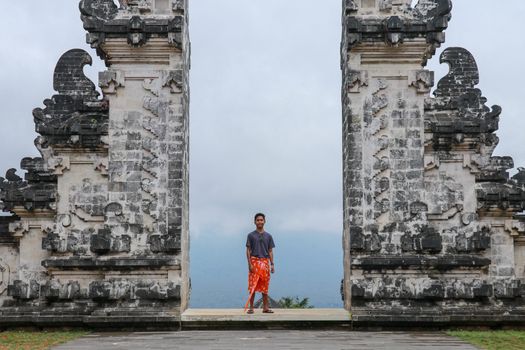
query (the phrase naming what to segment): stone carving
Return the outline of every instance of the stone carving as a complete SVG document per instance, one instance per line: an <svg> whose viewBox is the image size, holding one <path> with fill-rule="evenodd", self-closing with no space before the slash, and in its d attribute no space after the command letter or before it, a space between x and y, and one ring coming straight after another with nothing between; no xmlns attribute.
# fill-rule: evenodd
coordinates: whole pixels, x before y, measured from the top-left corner
<svg viewBox="0 0 525 350"><path fill-rule="evenodd" d="M392 8L392 0L379 0L379 8L381 11L385 11L393 9ZM354 2L354 6L356 6L355 4Z"/></svg>
<svg viewBox="0 0 525 350"><path fill-rule="evenodd" d="M75 281L70 281L65 284L61 284L59 281L51 280L41 287L41 293L43 297L50 301L70 301L81 298L81 289L79 283Z"/></svg>
<svg viewBox="0 0 525 350"><path fill-rule="evenodd" d="M28 222L16 221L9 224L9 231L12 235L14 237L18 239L22 238L23 236L29 232L29 226Z"/></svg>
<svg viewBox="0 0 525 350"><path fill-rule="evenodd" d="M442 54L440 58L440 63L449 63L449 73L438 82L436 91L433 93L437 97L441 97L445 96L452 97L458 97L470 89L474 88L479 82L479 74L476 62L471 53L464 49L455 47L457 48L447 48Z"/></svg>
<svg viewBox="0 0 525 350"><path fill-rule="evenodd" d="M141 17L137 16L133 16L128 23L128 44L133 45L131 46L137 47L141 46L145 44L147 39L145 31L145 21Z"/></svg>
<svg viewBox="0 0 525 350"><path fill-rule="evenodd" d="M98 217L103 218L106 206L107 198L107 186L105 183L101 184L93 184L90 178L82 179L82 186L72 186L69 201L71 204L70 212L76 215L83 220L87 221L95 219Z"/></svg>
<svg viewBox="0 0 525 350"><path fill-rule="evenodd" d="M107 21L113 19L117 15L118 9L113 0L81 0L79 6L82 16L82 20L86 26L86 22L94 21L98 21L102 22ZM126 7L128 4L128 0L121 0L121 6Z"/></svg>
<svg viewBox="0 0 525 350"><path fill-rule="evenodd" d="M85 76L83 70L84 66L93 63L90 55L83 50L75 49L67 52L60 58L55 69L54 78L54 88L59 94L44 101L46 109L36 108L33 112L37 132L41 135L40 146L45 147L63 145L90 148L95 148L101 146L101 137L107 134L108 120L108 108L107 101L97 99L99 94L95 89L95 85ZM59 165L63 162L59 159L56 166L67 167L67 165Z"/></svg>
<svg viewBox="0 0 525 350"><path fill-rule="evenodd" d="M110 231L106 229L101 229L98 233L91 236L90 246L90 250L95 253L100 254L106 254L112 252L129 252L131 249L131 237L127 235L116 236L112 235Z"/></svg>
<svg viewBox="0 0 525 350"><path fill-rule="evenodd" d="M7 290L10 283L10 278L11 270L9 265L1 259L0 260L0 295L3 295Z"/></svg>
<svg viewBox="0 0 525 350"><path fill-rule="evenodd" d="M359 92L360 87L364 86L368 86L368 77L367 72L363 71L364 72L354 71L350 71L348 77L348 81L347 86L349 91L352 92Z"/></svg>
<svg viewBox="0 0 525 350"><path fill-rule="evenodd" d="M114 70L116 71L107 71L99 73L99 85L103 90L106 95L113 94L117 93L117 89L125 86L125 82L122 71Z"/></svg>
<svg viewBox="0 0 525 350"><path fill-rule="evenodd" d="M172 3L172 7L173 11L180 14L184 14L186 6L185 5L185 1L187 0L173 0Z"/></svg>
<svg viewBox="0 0 525 350"><path fill-rule="evenodd" d="M180 286L172 283L162 285L157 282L144 280L140 281L114 280L94 282L89 285L89 292L90 298L99 301L132 300L169 300L180 301Z"/></svg>
<svg viewBox="0 0 525 350"><path fill-rule="evenodd" d="M172 93L181 93L184 85L183 82L183 72L180 70L173 70L175 71L170 71L163 73L162 82L162 86L164 87L168 87Z"/></svg>
<svg viewBox="0 0 525 350"><path fill-rule="evenodd" d="M371 21L363 20L354 14L359 8L355 1L348 1L344 0L344 6L347 16L345 25L344 42L351 47L360 42L380 40L384 40L393 45L397 45L407 39L412 39L418 37L425 37L429 43L439 44L444 42L444 37L443 30L447 28L452 8L451 0L429 0L419 1L415 8L407 7L403 11L405 15L404 18L396 15L386 17L384 21ZM379 9L384 12L391 9L393 4L388 1L381 1Z"/></svg>
<svg viewBox="0 0 525 350"><path fill-rule="evenodd" d="M507 171L514 166L512 158L508 157L493 157L492 153L499 140L493 133L498 129L499 120L502 109L498 106L493 106L491 110L485 104L487 100L482 95L481 90L474 88L479 82L479 76L477 64L471 53L462 48L450 48L444 51L440 59L442 63L448 63L450 67L449 73L439 81L435 94L437 101L427 104L428 124L433 135L433 146L435 150L441 150L449 152L461 148L467 149L482 144L481 150L476 158L470 156L468 165L475 174L478 183L477 188L478 210L489 211L499 209L518 213L524 210L524 201L525 195L522 188L508 181L509 177ZM452 111L446 117L440 111ZM475 162L475 169L471 166Z"/></svg>
<svg viewBox="0 0 525 350"><path fill-rule="evenodd" d="M16 280L12 284L8 286L8 295L16 299L23 300L33 300L39 298L40 294L40 285L37 281L33 280L26 282L20 280Z"/></svg>
<svg viewBox="0 0 525 350"><path fill-rule="evenodd" d="M126 38L129 45L136 47L142 46L148 42L152 36L167 38L169 43L182 50L184 37L182 32L185 25L185 17L184 11L178 10L178 14L169 17L155 16L150 16L152 4L150 0L129 0L121 3L121 10L132 16L130 17L118 16L119 10L112 0L82 0L80 4L81 18L84 24L84 28L88 31L87 41L92 47L96 49L99 56L104 59L108 58L102 47L107 39L122 38ZM185 6L185 2L179 2L177 6Z"/></svg>
<svg viewBox="0 0 525 350"><path fill-rule="evenodd" d="M39 158L30 159L26 157L21 163L21 168L28 171L25 181L16 174L16 169L11 169L7 171L5 178L0 177L0 200L2 201L4 210L12 211L17 207L22 207L29 211L41 209L42 210L54 210L55 207L56 177L44 170L43 159Z"/></svg>
<svg viewBox="0 0 525 350"><path fill-rule="evenodd" d="M401 300L422 299L431 301L449 299L469 300L476 299L484 299L494 295L494 287L485 281L476 279L472 280L460 280L454 279L446 280L424 279L416 279L388 277L389 278L369 278L362 280L352 286L352 297L358 302L361 300Z"/></svg>
<svg viewBox="0 0 525 350"><path fill-rule="evenodd" d="M420 70L418 71L413 71L412 73L413 75L410 80L410 86L415 87L418 93L429 93L434 84L434 73L430 71L426 70Z"/></svg>
<svg viewBox="0 0 525 350"><path fill-rule="evenodd" d="M419 252L417 253L425 252L436 253L441 252L442 248L442 238L440 234L434 228L430 227L422 227L419 234L413 235L409 233L405 233L401 238L401 247L404 252Z"/></svg>
<svg viewBox="0 0 525 350"><path fill-rule="evenodd" d="M12 235L12 231L8 228L12 225L16 223L21 219L15 215L11 215L9 216L0 216L0 245L4 246L8 246L15 245L18 243L17 239ZM0 209L3 204L4 203L0 202Z"/></svg>
<svg viewBox="0 0 525 350"><path fill-rule="evenodd" d="M512 177L512 181L513 180L519 185L523 187L525 186L525 168L521 167L519 168L518 169L518 173Z"/></svg>
<svg viewBox="0 0 525 350"><path fill-rule="evenodd" d="M180 252L181 246L180 235L174 234L167 235L150 235L148 239L150 246L151 251L155 253L160 253L162 252L170 254L176 254Z"/></svg>

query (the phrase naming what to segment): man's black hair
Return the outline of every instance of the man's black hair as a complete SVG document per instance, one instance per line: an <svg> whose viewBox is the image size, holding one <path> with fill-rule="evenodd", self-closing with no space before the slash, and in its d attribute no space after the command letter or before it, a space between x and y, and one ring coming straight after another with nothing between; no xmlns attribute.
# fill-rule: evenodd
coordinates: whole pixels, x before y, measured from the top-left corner
<svg viewBox="0 0 525 350"><path fill-rule="evenodd" d="M260 216L262 216L265 221L265 214L261 213L257 213L256 215L255 213L254 220L254 221Z"/></svg>

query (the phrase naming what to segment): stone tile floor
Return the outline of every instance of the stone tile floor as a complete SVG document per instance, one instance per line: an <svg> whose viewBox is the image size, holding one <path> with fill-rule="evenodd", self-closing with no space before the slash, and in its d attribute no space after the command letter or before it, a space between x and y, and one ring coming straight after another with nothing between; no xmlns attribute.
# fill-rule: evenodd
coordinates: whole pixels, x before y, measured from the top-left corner
<svg viewBox="0 0 525 350"><path fill-rule="evenodd" d="M373 349L406 350L424 349L431 350L472 350L477 348L439 332L357 332L335 331L299 331L277 330L254 330L252 331L200 331L135 333L102 333L92 334L78 340L53 348L55 350L90 350L94 349L129 350L162 350L167 349L174 350L190 350L210 349L217 350L262 349L266 350L287 349L308 350L312 349L333 350L364 350Z"/></svg>

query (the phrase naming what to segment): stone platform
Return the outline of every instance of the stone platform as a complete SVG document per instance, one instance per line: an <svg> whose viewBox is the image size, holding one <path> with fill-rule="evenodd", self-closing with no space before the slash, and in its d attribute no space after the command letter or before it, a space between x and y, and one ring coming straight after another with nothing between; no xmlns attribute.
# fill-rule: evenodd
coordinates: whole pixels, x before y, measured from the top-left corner
<svg viewBox="0 0 525 350"><path fill-rule="evenodd" d="M181 321L183 330L198 329L251 329L255 328L262 329L306 329L310 328L351 329L351 315L345 309L274 309L274 314L265 314L259 309L255 310L255 314L246 314L243 309L189 309L182 314Z"/></svg>

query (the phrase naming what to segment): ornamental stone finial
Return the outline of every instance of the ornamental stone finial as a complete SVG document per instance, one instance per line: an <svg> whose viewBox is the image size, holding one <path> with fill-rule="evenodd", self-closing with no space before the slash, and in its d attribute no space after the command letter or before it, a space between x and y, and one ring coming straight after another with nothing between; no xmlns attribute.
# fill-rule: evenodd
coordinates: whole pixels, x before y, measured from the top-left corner
<svg viewBox="0 0 525 350"><path fill-rule="evenodd" d="M184 36L183 32L187 21L185 11L187 5L186 0L120 0L120 7L111 0L81 0L79 5L84 28L88 32L87 41L92 47L97 49L97 53L105 60L111 50L105 43L112 40L125 39L131 47L142 47L152 39L165 39L171 45L182 50Z"/></svg>

